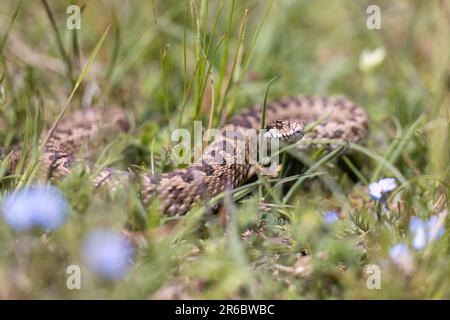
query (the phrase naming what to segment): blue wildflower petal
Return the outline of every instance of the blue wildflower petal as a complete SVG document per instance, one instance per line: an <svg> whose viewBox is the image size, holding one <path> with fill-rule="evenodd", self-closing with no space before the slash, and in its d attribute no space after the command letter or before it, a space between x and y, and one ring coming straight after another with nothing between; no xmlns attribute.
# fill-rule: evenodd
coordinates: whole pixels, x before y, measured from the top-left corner
<svg viewBox="0 0 450 320"><path fill-rule="evenodd" d="M34 197L36 204L33 216L33 220L34 224L45 229L54 230L64 223L67 217L68 209L68 205L62 192L57 188L50 186L34 189Z"/></svg>
<svg viewBox="0 0 450 320"><path fill-rule="evenodd" d="M421 228L425 228L425 225L422 219L419 218L414 216L415 217L411 217L409 226L410 232L414 233L421 229Z"/></svg>
<svg viewBox="0 0 450 320"><path fill-rule="evenodd" d="M435 230L439 221L439 219L437 215L432 215L426 223L427 227L427 234L430 242L439 238L444 235L445 230L442 226L437 229L439 230Z"/></svg>
<svg viewBox="0 0 450 320"><path fill-rule="evenodd" d="M430 229L434 228L438 222L439 220L437 215L434 215L432 216L427 220L426 225L427 223L427 228Z"/></svg>
<svg viewBox="0 0 450 320"><path fill-rule="evenodd" d="M413 246L416 250L420 250L424 249L428 242L427 235L427 227L424 221L421 219L417 217L412 217L410 220L409 229L413 236L413 240L412 244Z"/></svg>
<svg viewBox="0 0 450 320"><path fill-rule="evenodd" d="M123 235L107 230L95 230L88 234L88 235L85 239L83 249L83 256L89 268L102 277L111 280L116 280L122 278L129 270L131 266L134 252L133 248L128 241Z"/></svg>
<svg viewBox="0 0 450 320"><path fill-rule="evenodd" d="M369 185L369 193L373 200L379 200L382 198L383 194L388 193L394 190L397 186L396 180L393 178L385 178L380 180Z"/></svg>
<svg viewBox="0 0 450 320"><path fill-rule="evenodd" d="M421 250L425 248L428 243L427 234L425 227L417 229L414 233L412 246L417 250Z"/></svg>
<svg viewBox="0 0 450 320"><path fill-rule="evenodd" d="M382 179L378 182L381 187L383 193L384 191L385 193L393 191L397 186L396 180L393 178L386 178Z"/></svg>
<svg viewBox="0 0 450 320"><path fill-rule="evenodd" d="M389 251L389 255L393 263L397 266L407 274L411 274L414 272L415 268L414 260L409 249L407 244L403 243L399 243L392 246Z"/></svg>
<svg viewBox="0 0 450 320"><path fill-rule="evenodd" d="M369 193L373 200L379 200L382 196L382 191L381 186L377 183L379 182L376 182L369 185Z"/></svg>
<svg viewBox="0 0 450 320"><path fill-rule="evenodd" d="M19 190L7 196L2 205L3 216L6 222L16 231L24 231L37 226L47 229L53 230L63 224L67 217L68 210L68 206L63 194L60 190L55 187L48 185L36 185Z"/></svg>
<svg viewBox="0 0 450 320"><path fill-rule="evenodd" d="M401 261L405 256L409 255L409 252L408 245L404 243L399 243L392 246L389 251L389 255L392 260L397 263Z"/></svg>
<svg viewBox="0 0 450 320"><path fill-rule="evenodd" d="M29 205L27 201L28 195L28 191L23 191L7 196L2 205L2 209L3 217L6 223L13 229L17 231L25 231L32 228L33 226L32 212L29 208Z"/></svg>
<svg viewBox="0 0 450 320"><path fill-rule="evenodd" d="M429 244L443 235L445 231L444 227L438 227L439 220L438 216L434 215L429 218L426 222L421 219L417 217L411 217L409 228L413 236L413 247L417 250L421 250L425 248Z"/></svg>
<svg viewBox="0 0 450 320"><path fill-rule="evenodd" d="M324 213L324 219L325 223L330 224L334 223L339 220L338 215L339 214L335 211L328 211Z"/></svg>

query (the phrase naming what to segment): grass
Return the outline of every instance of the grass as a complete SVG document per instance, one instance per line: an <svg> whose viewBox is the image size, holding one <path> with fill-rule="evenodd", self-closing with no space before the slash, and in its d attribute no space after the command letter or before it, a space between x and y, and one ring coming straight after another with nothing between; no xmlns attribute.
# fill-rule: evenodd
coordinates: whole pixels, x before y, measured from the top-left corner
<svg viewBox="0 0 450 320"><path fill-rule="evenodd" d="M229 117L248 106L285 95L308 94L343 94L365 107L370 117L370 133L363 145L345 144L339 141L319 141L340 145L331 152L319 147L308 153L285 150L279 178L258 177L248 184L211 201L224 200L224 209L217 215L206 214L205 207L195 207L185 216L174 219L162 216L156 204L145 209L132 183L114 191L92 189L88 174L77 167L69 177L57 182L71 205L68 222L55 232L16 233L0 219L0 298L115 298L349 299L410 298L449 299L450 293L448 200L450 175L449 155L450 55L450 5L444 1L375 2L381 7L382 30L369 30L366 26L365 1L344 2L316 1L224 1L193 0L143 1L76 1L82 8L81 30L66 29L66 8L72 1L24 1L3 3L0 22L0 143L3 158L0 164L0 196L42 180L38 168L40 137L62 117L86 104L122 107L132 120L132 130L114 140L106 139L95 153L98 163L164 173L177 168L170 156L172 129L181 127L192 131L194 120L201 120L205 129L222 126ZM88 231L101 226L126 231L137 245L135 262L127 277L115 283L98 279L83 263L80 240ZM409 220L415 215L424 219L437 214L444 217L445 234L421 251L411 249L413 272L407 272L389 256L389 249L396 243L412 243ZM395 177L399 185L382 204L369 198L367 185L385 177ZM387 54L381 63L365 71L358 66L362 51L383 48ZM82 267L82 290L66 289L66 268L74 263ZM381 271L381 289L368 290L366 265L377 264ZM14 144L23 148L16 172L6 176L8 159ZM340 220L333 224L324 224L323 212L337 210Z"/></svg>

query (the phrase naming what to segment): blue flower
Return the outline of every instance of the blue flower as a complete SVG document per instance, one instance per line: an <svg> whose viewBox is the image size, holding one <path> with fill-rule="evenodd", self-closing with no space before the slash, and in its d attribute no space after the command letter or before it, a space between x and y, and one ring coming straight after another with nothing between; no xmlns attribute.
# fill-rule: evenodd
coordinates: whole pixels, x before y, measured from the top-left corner
<svg viewBox="0 0 450 320"><path fill-rule="evenodd" d="M432 215L427 222L428 235L428 239L431 241L435 240L443 236L445 232L445 228L441 225L439 221L439 217L436 215Z"/></svg>
<svg viewBox="0 0 450 320"><path fill-rule="evenodd" d="M439 219L436 214L425 221L417 217L412 217L410 221L409 228L413 236L413 240L412 245L417 250L421 250L423 249L434 240L440 238L444 233L444 227L439 224Z"/></svg>
<svg viewBox="0 0 450 320"><path fill-rule="evenodd" d="M111 280L116 280L122 278L129 270L133 261L134 252L133 248L125 236L122 235L113 231L99 229L92 231L88 234L84 241L83 252L84 259L89 268L102 277Z"/></svg>
<svg viewBox="0 0 450 320"><path fill-rule="evenodd" d="M426 247L428 240L427 242L426 228L425 224L420 218L416 217L412 217L410 221L409 229L413 235L413 240L412 244L415 249L417 250L421 250Z"/></svg>
<svg viewBox="0 0 450 320"><path fill-rule="evenodd" d="M37 226L44 229L53 230L57 228L65 222L68 212L68 204L62 192L57 188L50 185L35 185L20 190L7 196L1 206L3 217L7 224L17 231L25 231Z"/></svg>
<svg viewBox="0 0 450 320"><path fill-rule="evenodd" d="M389 255L392 260L397 263L401 261L402 259L410 254L409 251L408 245L404 243L399 243L392 246L389 251Z"/></svg>
<svg viewBox="0 0 450 320"><path fill-rule="evenodd" d="M383 196L385 194L390 192L394 190L397 186L396 180L393 178L385 178L380 180L369 185L369 193L373 200L380 200Z"/></svg>
<svg viewBox="0 0 450 320"><path fill-rule="evenodd" d="M339 220L338 213L335 211L328 211L324 213L324 219L325 223L330 224L332 224Z"/></svg>
<svg viewBox="0 0 450 320"><path fill-rule="evenodd" d="M415 266L413 256L412 256L407 244L403 243L397 243L391 247L389 251L389 255L394 264L401 268L405 273L410 274L415 271Z"/></svg>

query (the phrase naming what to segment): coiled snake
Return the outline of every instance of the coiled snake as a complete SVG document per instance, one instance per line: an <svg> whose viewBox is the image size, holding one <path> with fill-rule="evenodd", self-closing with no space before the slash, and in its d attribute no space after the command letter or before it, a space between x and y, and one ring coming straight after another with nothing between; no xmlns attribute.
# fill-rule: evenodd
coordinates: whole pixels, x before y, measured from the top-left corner
<svg viewBox="0 0 450 320"><path fill-rule="evenodd" d="M231 119L221 130L221 135L207 147L202 159L184 169L158 175L152 175L147 172L136 174L108 168L101 170L92 182L97 186L117 181L122 177L126 179L134 177L140 179L142 198L146 204L155 197L159 199L163 212L168 215L185 214L194 203L214 197L225 190L235 188L248 178L251 166L248 162L248 157L244 156L244 162L236 162L236 138L231 139L224 133L231 131L243 136L250 130L258 130L261 125L261 106L258 105L245 110ZM304 135L302 140L315 139L338 139L351 142L359 142L366 137L368 130L368 120L364 110L351 101L342 97L299 96L288 98L284 98L268 103L266 107L266 121L270 134L285 140L291 144L303 136L302 125L325 118ZM94 142L101 131L108 130L112 134L129 129L127 118L121 110L113 109L91 108L73 113L64 118L50 137L44 147L42 159L48 178L68 175L74 163L77 163L76 155L87 141ZM245 139L245 150L249 151L249 142ZM13 168L16 157L12 157L11 169Z"/></svg>

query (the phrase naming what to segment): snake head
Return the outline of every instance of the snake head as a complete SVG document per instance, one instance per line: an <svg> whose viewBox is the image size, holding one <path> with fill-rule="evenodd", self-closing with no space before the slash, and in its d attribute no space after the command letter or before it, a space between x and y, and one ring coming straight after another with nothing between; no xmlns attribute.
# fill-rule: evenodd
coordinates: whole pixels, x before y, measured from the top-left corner
<svg viewBox="0 0 450 320"><path fill-rule="evenodd" d="M303 137L304 133L304 126L302 122L297 120L292 120L289 119L285 120L277 120L269 122L266 126L266 131L265 136L269 138L275 138L287 143L295 143Z"/></svg>

